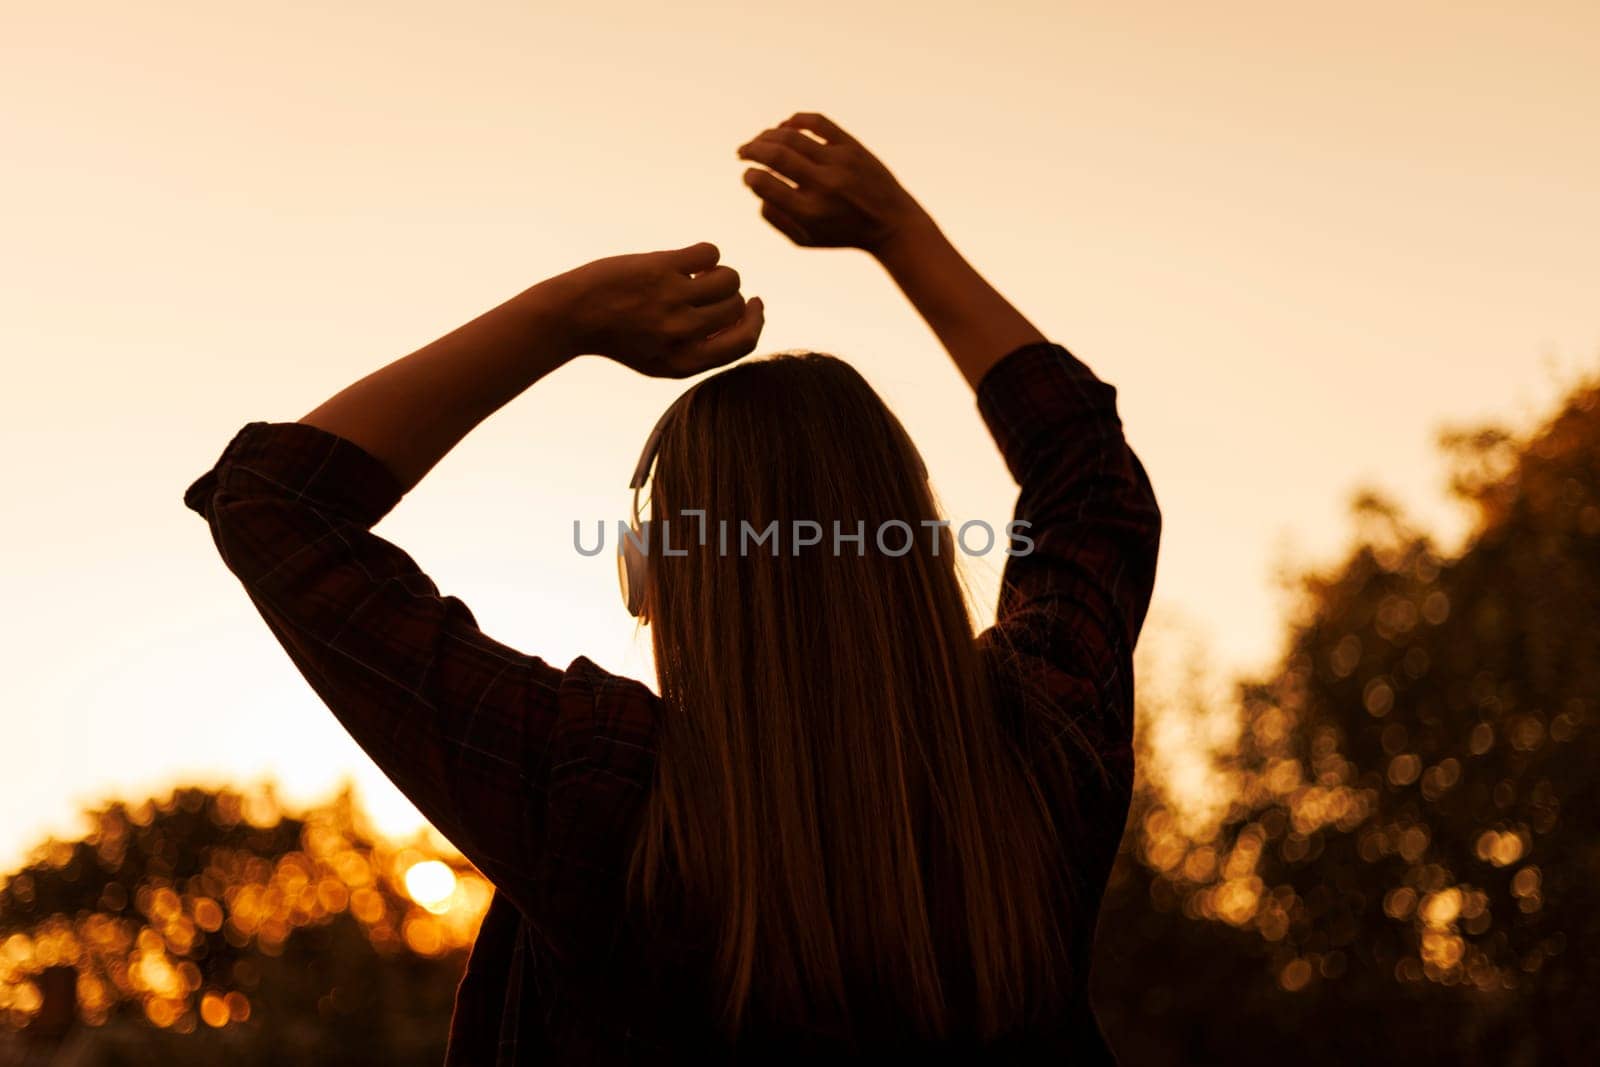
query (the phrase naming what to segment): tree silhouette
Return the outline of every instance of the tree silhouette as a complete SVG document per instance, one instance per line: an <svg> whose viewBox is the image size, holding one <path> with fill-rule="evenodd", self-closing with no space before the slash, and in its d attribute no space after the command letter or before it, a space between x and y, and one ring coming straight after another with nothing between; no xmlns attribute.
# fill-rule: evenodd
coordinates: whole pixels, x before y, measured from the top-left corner
<svg viewBox="0 0 1600 1067"><path fill-rule="evenodd" d="M1356 501L1359 543L1332 573L1308 575L1284 661L1273 677L1240 686L1241 741L1223 769L1241 785L1228 815L1199 836L1187 836L1156 790L1142 789L1105 909L1098 979L1099 1003L1121 1050L1135 1063L1256 1062L1288 1057L1316 1062L1586 1063L1600 1042L1595 1014L1572 1009L1600 993L1600 918L1593 889L1600 867L1595 777L1600 651L1600 384L1581 383L1546 424L1524 441L1495 428L1444 435L1455 460L1454 490L1475 512L1474 534L1459 555L1448 559L1389 502L1369 493Z"/></svg>
<svg viewBox="0 0 1600 1067"><path fill-rule="evenodd" d="M160 1063L439 1062L457 979L489 894L487 883L458 859L448 862L418 844L394 847L379 841L364 827L348 790L329 804L297 817L281 813L270 790L250 795L185 788L158 802L109 804L90 815L95 829L79 843L51 841L0 892L0 1003L6 1025L32 1040L88 1042L95 1063ZM69 1026L44 1018L52 975L71 967ZM429 863L434 893L425 909L408 891L411 870Z"/></svg>

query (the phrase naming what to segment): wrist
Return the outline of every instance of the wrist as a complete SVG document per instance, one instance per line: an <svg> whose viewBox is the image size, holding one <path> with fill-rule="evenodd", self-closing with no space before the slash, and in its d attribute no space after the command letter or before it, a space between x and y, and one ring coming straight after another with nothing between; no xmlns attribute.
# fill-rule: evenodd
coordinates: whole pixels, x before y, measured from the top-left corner
<svg viewBox="0 0 1600 1067"><path fill-rule="evenodd" d="M948 242L930 215L919 208L910 212L889 230L885 237L867 251L893 274L907 266L926 260L930 255L948 247Z"/></svg>
<svg viewBox="0 0 1600 1067"><path fill-rule="evenodd" d="M530 346L536 352L541 363L565 363L589 351L590 340L585 334L579 313L583 301L580 281L570 271L543 280L519 294L516 300Z"/></svg>

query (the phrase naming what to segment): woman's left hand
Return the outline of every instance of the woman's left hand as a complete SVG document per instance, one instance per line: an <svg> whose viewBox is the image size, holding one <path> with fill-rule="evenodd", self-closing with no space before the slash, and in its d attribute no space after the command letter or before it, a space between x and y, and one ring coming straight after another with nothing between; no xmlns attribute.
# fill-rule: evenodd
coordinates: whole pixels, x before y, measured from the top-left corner
<svg viewBox="0 0 1600 1067"><path fill-rule="evenodd" d="M588 263L556 278L566 295L564 315L568 337L576 354L601 354L648 376L682 379L732 362L754 350L764 324L764 309L759 296L746 301L739 291L740 277L732 267L718 264L719 249L707 241L679 249L612 256Z"/></svg>

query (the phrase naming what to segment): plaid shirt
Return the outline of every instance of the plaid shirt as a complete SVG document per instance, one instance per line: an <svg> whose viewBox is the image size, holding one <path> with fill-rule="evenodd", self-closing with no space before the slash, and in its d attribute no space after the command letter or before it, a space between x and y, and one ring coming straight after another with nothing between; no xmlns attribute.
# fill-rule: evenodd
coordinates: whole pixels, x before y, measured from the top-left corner
<svg viewBox="0 0 1600 1067"><path fill-rule="evenodd" d="M189 487L184 503L207 520L219 552L296 666L352 736L419 810L492 882L496 890L457 992L448 1064L589 1063L680 1058L693 1040L697 987L641 962L666 950L623 929L622 871L652 774L659 698L638 681L610 674L581 656L563 670L484 635L465 603L442 593L406 552L371 532L403 494L386 466L351 441L306 424L251 422L237 432L213 468ZM1015 515L1032 523L1033 552L1006 559L996 628L979 637L986 650L1005 648L1005 671L1027 673L1048 692L1058 717L1022 714L1019 699L1002 702L1021 751L1056 741L1063 717L1084 733L1101 760L1061 787L1059 801L1077 813L1076 877L1085 890L1072 908L1079 974L1085 983L1098 904L1126 817L1132 778L1132 650L1145 615L1154 579L1161 518L1145 472L1123 438L1113 389L1058 344L1021 346L996 364L978 388L977 405L1021 490ZM1015 1049L1070 1054L1076 1063L1109 1058L1088 1005L1086 983L1077 1009L1056 1034L1030 1036ZM775 1045L794 1055L826 1054L792 1033Z"/></svg>

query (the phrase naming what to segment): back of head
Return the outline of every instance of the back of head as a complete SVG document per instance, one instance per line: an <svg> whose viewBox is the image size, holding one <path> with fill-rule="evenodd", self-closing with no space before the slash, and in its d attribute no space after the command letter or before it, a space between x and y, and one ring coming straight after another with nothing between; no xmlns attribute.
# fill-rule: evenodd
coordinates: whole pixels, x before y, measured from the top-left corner
<svg viewBox="0 0 1600 1067"><path fill-rule="evenodd" d="M980 1035L1004 1031L1052 1001L1063 978L1065 924L1054 879L1060 863L1048 814L999 725L957 574L955 541L941 525L917 451L894 415L853 367L831 356L801 352L745 362L698 383L662 433L652 492L652 518L671 546L652 545L646 601L663 700L658 768L631 874L646 906L670 882L713 943L723 1025L731 1035L746 1017L857 1033L866 1019L896 1018L923 1037L974 1027Z"/></svg>

